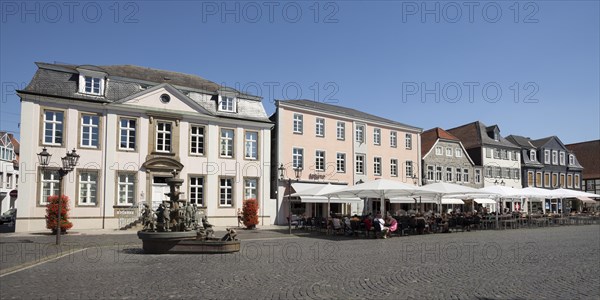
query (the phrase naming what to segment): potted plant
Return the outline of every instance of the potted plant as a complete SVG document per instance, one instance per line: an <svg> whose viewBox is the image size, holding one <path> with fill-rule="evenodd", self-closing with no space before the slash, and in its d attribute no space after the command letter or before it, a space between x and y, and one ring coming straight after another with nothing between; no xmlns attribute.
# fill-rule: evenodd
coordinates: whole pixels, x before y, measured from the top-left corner
<svg viewBox="0 0 600 300"><path fill-rule="evenodd" d="M59 197L55 195L48 197L48 203L46 209L46 228L52 230L53 234L56 234L57 221L59 202ZM68 205L69 199L67 196L63 195L61 203L61 217L60 223L61 233L66 233L67 230L72 228L73 224L68 220L69 204Z"/></svg>
<svg viewBox="0 0 600 300"><path fill-rule="evenodd" d="M256 199L248 199L244 201L243 206L242 214L243 218L243 222L247 229L254 229L259 222L258 217L258 203Z"/></svg>

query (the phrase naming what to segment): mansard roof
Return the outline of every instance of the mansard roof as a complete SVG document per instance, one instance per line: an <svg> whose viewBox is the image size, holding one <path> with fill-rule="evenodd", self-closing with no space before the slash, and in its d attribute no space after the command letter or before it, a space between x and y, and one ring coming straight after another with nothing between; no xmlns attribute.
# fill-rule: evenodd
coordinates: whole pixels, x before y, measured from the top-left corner
<svg viewBox="0 0 600 300"><path fill-rule="evenodd" d="M488 135L488 131L499 130L498 125L488 126L478 120L464 125L446 130L450 133L459 138L466 149L478 148L484 146L500 146L500 147L517 149L519 147L504 138L500 135L497 141Z"/></svg>
<svg viewBox="0 0 600 300"><path fill-rule="evenodd" d="M196 75L187 74L132 65L110 65L100 66L86 65L54 64L37 62L38 69L27 87L18 93L45 96L58 97L73 100L101 103L112 103L139 93L156 86L167 84L177 89L184 95L191 98L214 115L230 118L255 120L263 122L270 122L262 104L261 97L241 92L231 88L220 85ZM107 81L103 96L91 95L79 93L79 73L88 71L106 74ZM240 99L237 114L218 112L216 102L220 93L227 93ZM200 94L210 95L210 101L202 101L191 95L202 95Z"/></svg>

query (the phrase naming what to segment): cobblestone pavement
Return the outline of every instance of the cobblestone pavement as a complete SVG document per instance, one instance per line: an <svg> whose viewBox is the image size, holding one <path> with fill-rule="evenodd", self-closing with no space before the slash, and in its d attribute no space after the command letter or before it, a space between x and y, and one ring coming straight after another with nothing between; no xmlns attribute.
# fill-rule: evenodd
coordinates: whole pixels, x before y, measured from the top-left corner
<svg viewBox="0 0 600 300"><path fill-rule="evenodd" d="M131 235L117 236L90 236L86 240L98 244L60 258L0 276L0 298L86 299L97 298L142 298L265 299L359 299L366 298L389 299L600 299L600 225L589 225L532 229L465 232L379 239L353 239L310 234L292 237L277 233L258 239L242 241L242 251L236 254L220 255L145 255ZM2 260L7 262L17 257L3 249ZM13 238L1 239L10 242Z"/></svg>

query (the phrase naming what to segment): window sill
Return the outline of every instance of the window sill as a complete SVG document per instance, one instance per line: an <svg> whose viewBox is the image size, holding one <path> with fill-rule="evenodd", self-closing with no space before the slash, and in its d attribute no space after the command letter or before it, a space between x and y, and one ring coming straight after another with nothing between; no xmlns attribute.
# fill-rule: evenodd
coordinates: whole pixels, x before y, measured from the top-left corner
<svg viewBox="0 0 600 300"><path fill-rule="evenodd" d="M161 152L153 151L152 153L151 151L151 155L156 155L171 156L175 156L175 153L171 152Z"/></svg>

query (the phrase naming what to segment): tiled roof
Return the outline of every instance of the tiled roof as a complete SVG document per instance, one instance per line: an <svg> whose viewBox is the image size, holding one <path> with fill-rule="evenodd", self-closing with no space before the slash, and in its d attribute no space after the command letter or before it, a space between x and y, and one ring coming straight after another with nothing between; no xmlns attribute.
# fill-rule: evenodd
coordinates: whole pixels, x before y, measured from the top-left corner
<svg viewBox="0 0 600 300"><path fill-rule="evenodd" d="M488 126L479 121L475 121L455 128L449 129L447 131L460 139L464 147L467 149L482 147L484 145L500 146L503 147L517 149L515 148L520 148L512 143L501 136L500 136L498 141L488 136L487 131L489 129L491 130L498 127L496 125Z"/></svg>
<svg viewBox="0 0 600 300"><path fill-rule="evenodd" d="M459 139L450 133L439 127L437 127L424 131L421 135L421 146L422 144L421 151L423 156L429 152L438 139L442 139L455 141L460 142L460 139Z"/></svg>
<svg viewBox="0 0 600 300"><path fill-rule="evenodd" d="M574 152L580 164L584 167L583 172L583 179L595 179L600 178L600 140L591 141L578 143L566 145L569 150Z"/></svg>
<svg viewBox="0 0 600 300"><path fill-rule="evenodd" d="M350 108L334 105L312 100L300 99L298 100L277 100L276 105L288 105L301 108L305 108L314 110L327 112L349 117L363 120L388 124L393 126L397 126L416 131L422 131L422 128L420 128L395 121L380 117L360 111Z"/></svg>
<svg viewBox="0 0 600 300"><path fill-rule="evenodd" d="M526 149L532 149L536 148L531 142L530 138L525 137L516 135L510 135L506 137L506 139L516 145Z"/></svg>

